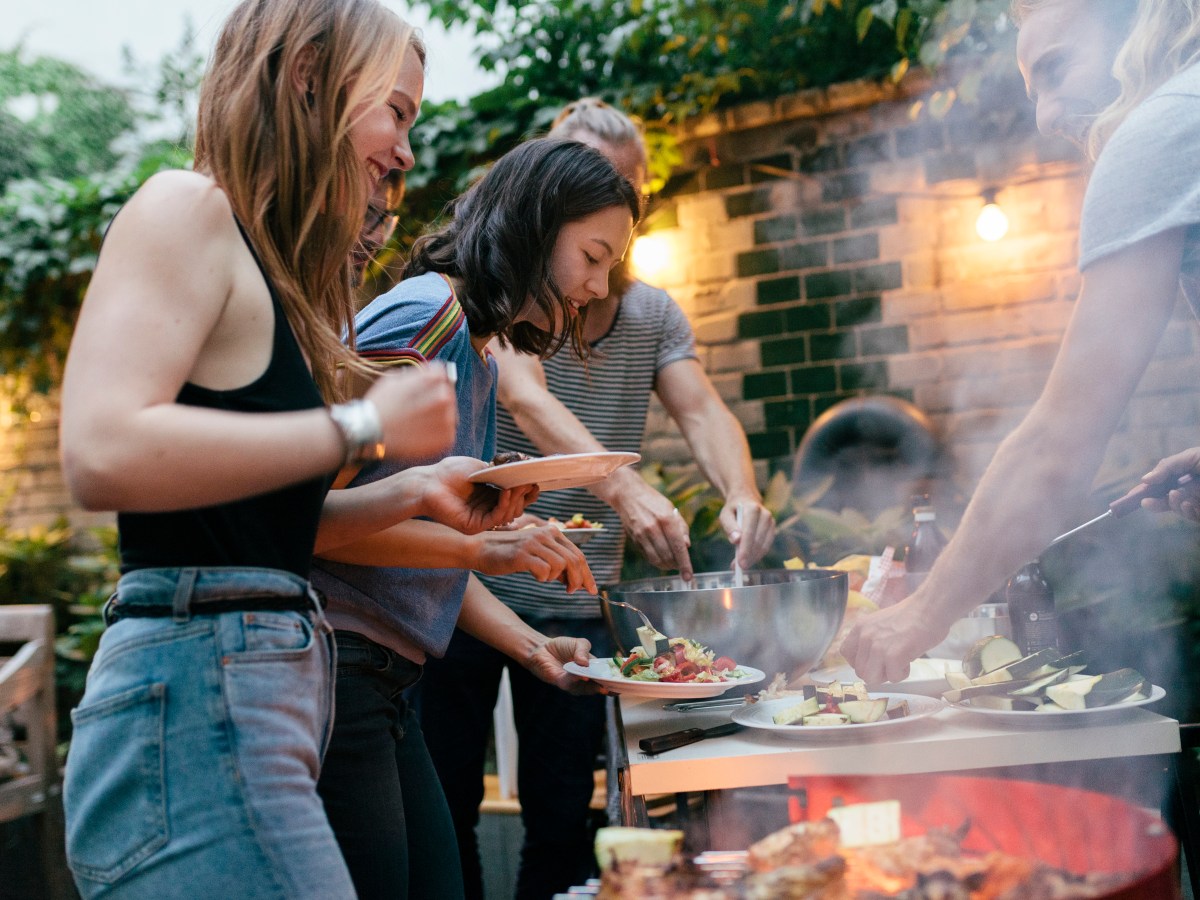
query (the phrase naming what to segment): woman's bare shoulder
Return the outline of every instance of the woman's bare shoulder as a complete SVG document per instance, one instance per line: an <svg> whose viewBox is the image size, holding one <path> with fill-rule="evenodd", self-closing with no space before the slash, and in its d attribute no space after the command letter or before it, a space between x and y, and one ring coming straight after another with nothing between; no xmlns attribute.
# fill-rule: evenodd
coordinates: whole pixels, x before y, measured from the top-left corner
<svg viewBox="0 0 1200 900"><path fill-rule="evenodd" d="M231 205L224 191L208 176L187 170L167 170L155 174L142 184L113 223L113 230L136 230L141 238L154 243L184 240L193 247L209 239L232 235L234 231L234 220Z"/></svg>

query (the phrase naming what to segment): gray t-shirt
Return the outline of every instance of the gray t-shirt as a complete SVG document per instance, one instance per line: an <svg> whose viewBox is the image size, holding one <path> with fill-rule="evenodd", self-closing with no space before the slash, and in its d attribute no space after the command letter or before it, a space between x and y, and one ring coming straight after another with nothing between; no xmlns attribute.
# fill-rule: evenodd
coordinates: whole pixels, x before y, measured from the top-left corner
<svg viewBox="0 0 1200 900"><path fill-rule="evenodd" d="M1180 283L1192 307L1200 316L1200 65L1194 65L1174 75L1137 107L1114 133L1098 159L1085 195L1080 236L1080 271L1084 271L1096 261L1179 226L1187 229Z"/></svg>
<svg viewBox="0 0 1200 900"><path fill-rule="evenodd" d="M666 292L637 281L622 296L615 322L607 334L594 344L595 354L585 366L565 349L543 363L549 391L567 406L608 450L639 452L644 434L650 395L658 372L678 360L696 358L694 335L684 312ZM619 581L625 536L618 514L583 487L545 493L529 508L532 513L565 521L577 512L605 527L582 548L598 584ZM600 618L597 599L583 594L569 594L558 582L542 583L526 573L498 577L480 575L481 580L507 605L522 616L580 619ZM497 448L541 455L501 405L497 413Z"/></svg>

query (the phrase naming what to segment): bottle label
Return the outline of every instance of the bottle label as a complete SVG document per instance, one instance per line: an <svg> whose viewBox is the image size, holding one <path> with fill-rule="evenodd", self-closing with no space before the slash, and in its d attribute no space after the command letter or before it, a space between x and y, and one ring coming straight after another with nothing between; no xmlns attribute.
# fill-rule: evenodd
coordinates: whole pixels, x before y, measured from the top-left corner
<svg viewBox="0 0 1200 900"><path fill-rule="evenodd" d="M1041 612L1031 612L1026 615L1022 630L1023 644L1021 650L1027 655L1049 647L1057 647L1058 639L1055 613L1047 611Z"/></svg>

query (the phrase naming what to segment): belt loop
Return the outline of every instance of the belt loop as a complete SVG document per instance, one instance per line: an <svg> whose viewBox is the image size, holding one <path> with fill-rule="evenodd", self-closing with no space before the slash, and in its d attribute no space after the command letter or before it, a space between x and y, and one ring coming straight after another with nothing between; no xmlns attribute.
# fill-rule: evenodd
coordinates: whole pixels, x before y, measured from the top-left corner
<svg viewBox="0 0 1200 900"><path fill-rule="evenodd" d="M114 591L107 599L101 607L101 616L105 626L111 625L116 619L113 608L117 600L118 592Z"/></svg>
<svg viewBox="0 0 1200 900"><path fill-rule="evenodd" d="M172 606L173 614L173 621L177 623L186 623L191 618L190 604L194 587L198 574L198 570L194 568L185 568L180 571Z"/></svg>
<svg viewBox="0 0 1200 900"><path fill-rule="evenodd" d="M313 617L319 631L323 632L328 635L332 635L334 630L325 617L324 610L323 594L310 584L307 588L307 594L313 606Z"/></svg>

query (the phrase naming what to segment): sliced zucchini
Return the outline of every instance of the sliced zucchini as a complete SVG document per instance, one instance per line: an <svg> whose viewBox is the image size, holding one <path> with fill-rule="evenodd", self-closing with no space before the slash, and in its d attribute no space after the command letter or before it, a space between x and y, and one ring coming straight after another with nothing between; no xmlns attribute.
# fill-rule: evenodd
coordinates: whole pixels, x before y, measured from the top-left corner
<svg viewBox="0 0 1200 900"><path fill-rule="evenodd" d="M815 696L805 698L799 703L791 705L774 714L772 718L773 723L777 725L788 725L799 724L803 718L817 713L819 709L818 701Z"/></svg>
<svg viewBox="0 0 1200 900"><path fill-rule="evenodd" d="M963 671L969 678L973 679L1019 660L1022 656L1019 648L1012 640L1002 635L989 635L979 640L969 648L962 661Z"/></svg>
<svg viewBox="0 0 1200 900"><path fill-rule="evenodd" d="M1038 673L1046 665L1052 665L1061 655L1056 648L1045 648L1032 654L1021 658L998 669L990 671L972 680L974 685L981 685L1008 682L1024 679L1030 679L1047 673Z"/></svg>
<svg viewBox="0 0 1200 900"><path fill-rule="evenodd" d="M1066 680L1071 673L1071 668L1055 669L1049 674L1035 680L1026 686L1008 691L1009 695L1015 697L1034 697L1047 687Z"/></svg>
<svg viewBox="0 0 1200 900"><path fill-rule="evenodd" d="M942 696L947 702L955 703L985 695L1002 695L1007 694L1018 688L1024 687L1034 682L1031 678L1018 681L999 682L988 684L973 684L969 687L960 689L953 689L943 692Z"/></svg>
<svg viewBox="0 0 1200 900"><path fill-rule="evenodd" d="M852 723L863 724L875 722L883 718L887 710L888 700L884 697L871 699L845 700L839 706L840 712L848 716Z"/></svg>
<svg viewBox="0 0 1200 900"><path fill-rule="evenodd" d="M1146 687L1147 681L1144 676L1132 669L1125 668L1106 674L1074 678L1047 688L1046 693L1047 698L1065 709L1084 709L1112 705L1130 699Z"/></svg>
<svg viewBox="0 0 1200 900"><path fill-rule="evenodd" d="M973 707L1006 711L1033 711L1039 706L1039 701L1035 698L1018 697L1010 695L989 695L985 694L974 698L968 702Z"/></svg>

